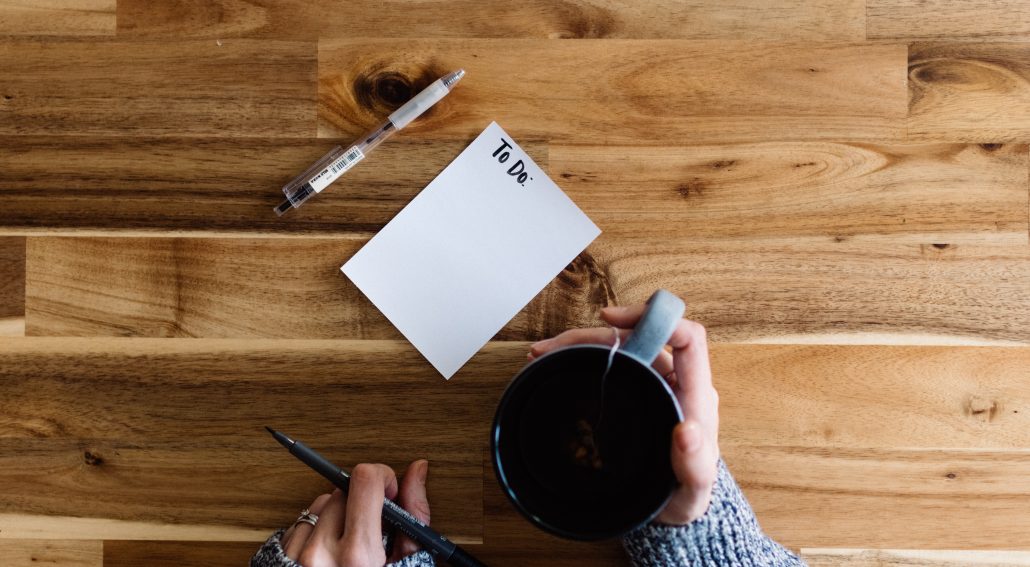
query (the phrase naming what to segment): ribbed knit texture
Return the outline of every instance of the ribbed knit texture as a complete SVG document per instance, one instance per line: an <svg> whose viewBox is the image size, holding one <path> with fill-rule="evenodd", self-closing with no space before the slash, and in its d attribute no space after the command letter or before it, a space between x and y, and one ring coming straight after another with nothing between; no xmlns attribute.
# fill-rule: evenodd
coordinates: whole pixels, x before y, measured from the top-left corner
<svg viewBox="0 0 1030 567"><path fill-rule="evenodd" d="M749 504L722 460L720 459L710 507L704 516L685 526L668 526L653 523L624 537L624 545L634 565L641 567L656 567L679 566L702 567L730 566L735 567L786 567L806 565L801 559L769 538L763 533Z"/></svg>

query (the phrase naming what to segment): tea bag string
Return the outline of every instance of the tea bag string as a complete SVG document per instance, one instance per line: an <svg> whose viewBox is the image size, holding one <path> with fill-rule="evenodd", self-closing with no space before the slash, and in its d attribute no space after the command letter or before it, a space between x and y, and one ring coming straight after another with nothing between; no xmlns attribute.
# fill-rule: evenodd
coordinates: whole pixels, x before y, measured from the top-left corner
<svg viewBox="0 0 1030 567"><path fill-rule="evenodd" d="M595 430L599 432L602 419L604 414L606 387L607 378L613 364L616 352L621 345L621 341L618 328L612 327L614 338L613 344L608 354L607 363L606 367L602 375L601 384L600 409Z"/></svg>

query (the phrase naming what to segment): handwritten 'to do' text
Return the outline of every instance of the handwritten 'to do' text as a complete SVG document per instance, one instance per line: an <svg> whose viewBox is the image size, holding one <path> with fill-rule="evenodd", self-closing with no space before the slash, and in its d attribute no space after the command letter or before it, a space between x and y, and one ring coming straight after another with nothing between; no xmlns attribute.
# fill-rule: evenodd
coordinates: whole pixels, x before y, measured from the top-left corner
<svg viewBox="0 0 1030 567"><path fill-rule="evenodd" d="M515 178L514 180L524 187L526 182L534 179L525 172L525 163L519 158L512 166L507 169L507 174ZM513 146L501 137L501 145L493 152L492 156L496 158L498 162L503 164L509 160L510 156L510 152L505 150L511 149Z"/></svg>

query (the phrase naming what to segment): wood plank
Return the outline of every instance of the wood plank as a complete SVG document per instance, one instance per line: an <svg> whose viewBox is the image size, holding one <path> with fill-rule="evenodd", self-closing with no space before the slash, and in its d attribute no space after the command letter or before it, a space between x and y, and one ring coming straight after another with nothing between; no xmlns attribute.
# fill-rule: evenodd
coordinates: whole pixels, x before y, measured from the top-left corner
<svg viewBox="0 0 1030 567"><path fill-rule="evenodd" d="M712 340L720 342L919 344L1030 344L1030 248L1023 246L985 247L945 243L897 245L830 239L818 242L783 240L704 241L647 239L607 239L604 234L560 274L494 338L501 340L539 340L571 327L599 325L598 310L605 305L642 303L660 286L687 299L690 316L708 326ZM399 339L394 328L337 269L364 240L126 239L66 239L33 237L28 244L26 333L30 335Z"/></svg>
<svg viewBox="0 0 1030 567"><path fill-rule="evenodd" d="M954 449L1030 449L1030 373L1030 348L1016 347L866 346L802 345L716 345L712 348L712 365L715 384L720 393L721 439L727 443L762 446L901 449L913 447L936 447Z"/></svg>
<svg viewBox="0 0 1030 567"><path fill-rule="evenodd" d="M150 567L235 567L249 564L249 560L260 546L253 542L213 542L191 541L184 542L162 541L104 541L103 567L136 567L144 564Z"/></svg>
<svg viewBox="0 0 1030 567"><path fill-rule="evenodd" d="M908 545L930 548L955 535L941 526L955 524L972 498L985 503L972 522L992 514L987 538L977 545L971 532L957 539L963 547L1020 549L1013 536L1026 526L1002 527L1019 519L1026 504L1026 453L1020 450L910 449L906 446L977 446L992 438L1009 447L1025 443L1026 419L1007 410L1024 406L1028 349L741 346L717 344L713 349L714 367L723 402L724 452L771 533L793 546L843 545L865 547L899 546L908 533L917 534ZM430 381L428 365L418 365L402 343L334 342L32 339L5 347L5 368L22 368L33 380L7 380L25 387L11 392L3 454L22 456L0 462L0 473L18 505L51 511L65 490L90 486L88 509L134 509L136 500L146 500L150 517L205 512L204 518L232 517L237 526L256 494L294 493L305 481L284 470L244 481L223 470L208 480L205 467L199 469L204 485L216 486L207 499L196 496L179 481L154 483L146 470L161 467L161 477L181 478L180 468L213 461L231 439L234 457L254 469L275 458L275 451L241 450L261 443L233 424L251 421L238 415L264 409L240 410L246 398L237 392L216 424L184 416L175 432L157 428L189 402L200 403L195 415L213 415L205 400L228 405L205 382L229 383L242 390L241 380L212 371L235 361L234 371L280 393L271 383L288 383L307 404L325 394L311 388L310 364L295 364L297 358L322 361L337 372L334 382L353 375L349 368L375 368L367 354L378 351L394 362L389 375L377 376L375 390L399 390L428 404L442 404L439 395L427 399L425 385L401 377L415 375L421 383ZM513 565L517 557L540 557L543 564L557 564L582 552L595 564L611 564L622 556L617 546L554 548L557 541L538 533L509 509L487 469L481 469L486 505L483 556ZM492 343L447 388L460 384L462 405L448 404L448 412L490 414L504 382L521 363L524 343ZM804 400L813 383L841 392L836 424L844 434L835 439L839 446L799 447L790 442L820 443L823 431L813 425L791 433L787 425L819 400ZM979 387L997 392L997 416L990 407L969 406L965 424L952 417L958 404L949 399L926 401L937 380L941 391ZM113 372L135 377L140 366L150 368L142 394L162 401L161 414L114 386ZM82 368L85 358L92 378L87 386L106 392L103 399L73 391L55 394L51 373L69 384L70 367ZM16 488L30 481L19 475L15 484L7 478L26 468L50 470L48 485L24 495ZM279 351L262 365L285 370L307 365L283 379L252 371L254 352ZM32 423L27 408L42 406L30 397L46 400L49 416L68 416ZM894 428L868 429L869 423L902 415L906 411L923 417L895 421ZM353 422L364 419L343 409L335 412L344 421L337 430L364 430ZM390 433L386 432L357 450L381 455ZM155 441L115 447L110 438L143 436ZM266 419L284 423L290 410L280 409ZM133 356L115 356L113 346L130 345ZM781 446L748 444L782 435ZM164 502L178 488L179 501L172 511ZM22 524L8 519L0 526L1 534ZM489 416L477 415L468 419L485 427ZM189 383L190 391L172 390L171 383ZM183 441L200 437L210 450ZM886 448L861 447L872 437ZM59 449L61 438L84 440ZM753 412L761 398L769 404L765 412ZM146 406L114 414L109 408ZM292 510L291 503L281 503L275 513ZM77 416L62 408L76 401ZM400 418L380 415L380 425ZM762 351L767 356L746 358L746 353ZM920 511L900 512L907 502ZM867 384L866 393L846 382ZM776 369L773 378L760 369ZM103 474L122 478L105 482ZM191 505L183 512L183 494ZM450 481L465 486L469 478ZM30 350L36 362L25 363Z"/></svg>
<svg viewBox="0 0 1030 567"><path fill-rule="evenodd" d="M906 111L904 45L784 45L779 43L672 40L587 40L571 42L536 40L380 40L350 39L319 42L319 136L358 136L378 119L447 71L462 67L469 73L454 92L428 112L414 129L438 137L471 136L495 119L516 139L535 137L592 144L643 143L672 144L685 142L788 139L853 140L898 138L904 134L897 128Z"/></svg>
<svg viewBox="0 0 1030 567"><path fill-rule="evenodd" d="M843 549L828 548L801 549L801 554L811 567L906 567L929 566L946 567L971 566L1010 567L1030 565L1030 552L1019 551L920 550Z"/></svg>
<svg viewBox="0 0 1030 567"><path fill-rule="evenodd" d="M354 0L342 11L329 0L306 2L296 0L276 1L124 0L118 1L118 34L130 37L250 37L294 39L360 37L565 38L644 38L859 41L864 39L864 3L859 0L802 2L798 0L783 0L731 2L653 0L643 9L630 0L573 1L559 4L542 0L529 0L516 6L463 0L447 0L413 6L409 3Z"/></svg>
<svg viewBox="0 0 1030 567"><path fill-rule="evenodd" d="M210 136L225 137L256 136L308 136L315 132L315 90L316 50L314 42L285 42L261 40L203 41L132 42L120 41L84 41L50 42L29 39L0 41L0 116L0 135L22 134L71 135Z"/></svg>
<svg viewBox="0 0 1030 567"><path fill-rule="evenodd" d="M116 29L116 0L6 0L0 7L0 35L12 36L114 36Z"/></svg>
<svg viewBox="0 0 1030 567"><path fill-rule="evenodd" d="M785 545L796 548L837 546L863 548L953 549L1015 550L1027 552L1030 521L1025 511L1030 502L1030 453L1026 449L1001 451L914 449L891 450L791 447L722 446L724 456L751 503L766 532Z"/></svg>
<svg viewBox="0 0 1030 567"><path fill-rule="evenodd" d="M920 39L937 40L951 40L960 39L980 41L1019 40L1030 39L1030 6L1021 0L965 0L961 2L946 0L867 0L866 18L867 34L870 39L916 40Z"/></svg>
<svg viewBox="0 0 1030 567"><path fill-rule="evenodd" d="M343 140L267 138L237 139L194 138L182 139L124 137L102 138L37 136L0 139L0 195L6 206L0 221L0 234L164 234L278 235L351 236L356 232L372 233L379 230L463 150L469 140L430 142L404 133L380 148L369 160L350 170L345 178L313 200L279 219L271 209L284 198L280 188L289 181ZM542 168L547 166L547 146L530 140L522 146Z"/></svg>
<svg viewBox="0 0 1030 567"><path fill-rule="evenodd" d="M0 336L24 336L24 330L26 263L26 242L24 238L12 237L0 237Z"/></svg>
<svg viewBox="0 0 1030 567"><path fill-rule="evenodd" d="M0 554L3 558L5 567L37 567L41 565L55 565L61 567L104 567L103 544L99 541L22 540L0 539Z"/></svg>
<svg viewBox="0 0 1030 567"><path fill-rule="evenodd" d="M233 529L268 530L287 523L328 485L271 441L262 426L269 424L295 435L344 465L377 460L398 468L417 458L431 459L430 496L434 503L434 522L446 533L468 542L482 539L482 449L497 384L506 381L524 361L487 353L447 383L406 343L387 341L250 341L9 339L0 347L0 377L7 386L0 403L0 478L6 492L0 510L12 523L0 526L0 533L15 531L17 515L67 516L186 526L213 525ZM135 534L148 539L184 539L154 529L148 534L138 525ZM112 529L102 539L129 539L124 530ZM328 428L322 419L318 415L332 415ZM55 538L55 534L37 533L36 537Z"/></svg>
<svg viewBox="0 0 1030 567"><path fill-rule="evenodd" d="M905 144L880 145L807 142L774 142L758 144L664 147L552 145L550 149L550 173L608 236L665 235L670 238L746 238L752 240L784 236L878 240L894 244L935 242L1027 245L1027 145Z"/></svg>
<svg viewBox="0 0 1030 567"><path fill-rule="evenodd" d="M908 134L911 139L985 142L992 143L1027 139L1030 128L1030 43L916 43L909 47L909 90L910 94Z"/></svg>
<svg viewBox="0 0 1030 567"><path fill-rule="evenodd" d="M14 512L10 513L0 513L0 538L32 540L53 538L59 536L69 540L101 541L106 538L118 537L124 540L144 541L167 540L233 542L247 542L251 544L265 540L270 532L268 528L248 528L236 526L209 524L189 524L134 520L120 520L107 518L93 517L46 515Z"/></svg>

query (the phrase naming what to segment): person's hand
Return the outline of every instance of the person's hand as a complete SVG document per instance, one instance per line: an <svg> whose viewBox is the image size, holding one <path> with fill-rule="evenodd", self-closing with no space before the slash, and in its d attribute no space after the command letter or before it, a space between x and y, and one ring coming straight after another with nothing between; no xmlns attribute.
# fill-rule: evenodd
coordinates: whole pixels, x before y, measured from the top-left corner
<svg viewBox="0 0 1030 567"><path fill-rule="evenodd" d="M387 561L386 551L383 545L382 512L384 497L396 500L399 505L425 524L429 524L430 514L426 491L428 461L421 460L411 463L399 486L394 470L382 464L361 464L354 468L351 475L349 494L345 497L340 490L317 497L307 510L319 517L315 526L302 522L294 524L282 537L281 544L287 556L305 567L382 567ZM393 552L389 560L393 562L418 551L418 545L408 537L399 535L394 543Z"/></svg>
<svg viewBox="0 0 1030 567"><path fill-rule="evenodd" d="M718 437L718 395L713 386L705 329L696 322L681 320L668 343L673 352L663 350L652 365L658 373L666 378L676 395L686 419L674 429L670 460L680 485L657 519L662 524L683 525L703 516L708 508L716 476L719 456ZM570 329L555 337L533 344L528 356L530 360L556 349L577 344L614 344L614 334L611 328ZM601 311L602 319L617 329L623 343L644 312L644 305L630 307L608 307Z"/></svg>

